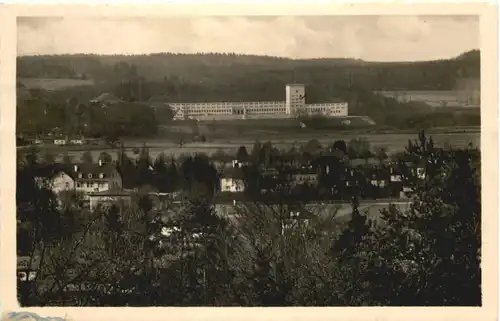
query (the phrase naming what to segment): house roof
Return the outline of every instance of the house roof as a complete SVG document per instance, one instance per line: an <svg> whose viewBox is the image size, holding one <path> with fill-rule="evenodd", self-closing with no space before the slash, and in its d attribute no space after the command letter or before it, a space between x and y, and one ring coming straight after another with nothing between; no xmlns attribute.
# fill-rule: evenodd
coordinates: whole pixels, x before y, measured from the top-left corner
<svg viewBox="0 0 500 321"><path fill-rule="evenodd" d="M380 164L380 160L377 159L372 157L368 159L368 163L365 159L359 158L354 159L350 160L351 167L352 166L354 167L359 166L363 166L367 165L371 166L375 165ZM387 160L385 161L382 162L384 163L388 163L389 161Z"/></svg>
<svg viewBox="0 0 500 321"><path fill-rule="evenodd" d="M75 140L85 140L85 137L83 136L55 136L57 137L47 138L42 138L41 140Z"/></svg>
<svg viewBox="0 0 500 321"><path fill-rule="evenodd" d="M313 169L306 168L302 169L301 168L297 169L293 169L289 171L289 174L294 175L317 175L317 171Z"/></svg>
<svg viewBox="0 0 500 321"><path fill-rule="evenodd" d="M91 100L91 102L100 103L113 103L122 102L122 100L114 95L110 93L104 93Z"/></svg>
<svg viewBox="0 0 500 321"><path fill-rule="evenodd" d="M78 178L78 174L82 174L82 179L89 180L89 174L93 175L91 179L93 181L101 179L103 178L99 178L99 174L104 174L104 180L110 177L114 171L118 172L116 167L114 164L110 163L103 164L101 167L99 164L94 164L82 163L80 164L74 164L73 163L71 167L67 166L65 170L68 174L74 178Z"/></svg>
<svg viewBox="0 0 500 321"><path fill-rule="evenodd" d="M228 168L224 170L222 174L222 178L228 178L239 179L243 179L244 176L242 170L237 168Z"/></svg>
<svg viewBox="0 0 500 321"><path fill-rule="evenodd" d="M148 100L148 102L153 103L164 103L169 102L170 99L169 96L164 94L165 95L157 95L151 96Z"/></svg>
<svg viewBox="0 0 500 321"><path fill-rule="evenodd" d="M89 193L90 196L120 196L124 197L128 196L132 196L135 192L134 190L122 189L113 189L111 190Z"/></svg>
<svg viewBox="0 0 500 321"><path fill-rule="evenodd" d="M35 165L30 169L33 171L34 177L41 177L52 178L56 175L61 172L68 172L68 168L63 164L57 163L53 164L48 164L50 165L42 164Z"/></svg>

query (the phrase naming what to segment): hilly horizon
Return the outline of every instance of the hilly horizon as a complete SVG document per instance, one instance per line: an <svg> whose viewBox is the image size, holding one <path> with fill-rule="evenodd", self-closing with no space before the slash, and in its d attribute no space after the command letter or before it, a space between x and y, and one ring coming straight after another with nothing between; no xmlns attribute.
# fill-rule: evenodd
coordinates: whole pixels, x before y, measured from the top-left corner
<svg viewBox="0 0 500 321"><path fill-rule="evenodd" d="M471 59L478 58L480 54L480 49L474 49L462 53L458 55L440 59L418 60L390 61L374 61L357 58L347 57L328 57L306 58L296 58L280 56L250 54L226 52L213 52L187 53L161 52L145 54L95 54L91 53L61 54L53 54L49 55L45 54L35 55L18 55L16 59L20 60L34 58L72 58L93 57L113 59L120 58L126 60L132 58L164 56L189 56L193 57L204 56L225 56L238 57L257 58L283 61L306 62L332 62L350 64L394 64L417 63L436 62L441 61L463 59Z"/></svg>
<svg viewBox="0 0 500 321"><path fill-rule="evenodd" d="M26 56L17 58L17 74L20 79L71 79L72 81L61 81L61 87L54 85L49 90L64 90L70 87L88 87L98 83L101 91L92 93L98 95L108 87L127 81L132 82L151 83L157 88L151 95L161 95L161 87L166 88L170 86L177 87L177 92L185 92L185 94L173 95L173 98L183 100L193 96L189 91L204 92L205 99L236 99L233 93L227 92L228 83L250 92L240 99L252 99L251 93L258 88L262 99L274 100L281 97L281 89L284 84L294 82L303 83L313 89L311 97L315 100L314 90L327 86L356 86L375 91L386 90L454 90L460 78L480 78L480 50L472 50L450 59L442 60L410 62L371 62L347 58L296 59L264 56L211 53L201 54L175 54L171 53L140 55L78 55ZM30 87L37 86L37 81L25 81ZM278 97L276 90L267 87L280 88ZM330 99L327 97L319 97L318 99ZM38 87L43 89L43 83ZM276 94L266 94L272 91ZM191 97L196 100L201 98Z"/></svg>

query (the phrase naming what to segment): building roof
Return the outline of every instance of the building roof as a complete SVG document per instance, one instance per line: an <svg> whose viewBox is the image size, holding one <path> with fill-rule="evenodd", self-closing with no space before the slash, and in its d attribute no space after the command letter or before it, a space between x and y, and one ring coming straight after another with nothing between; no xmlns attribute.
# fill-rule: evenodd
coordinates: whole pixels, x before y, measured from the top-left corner
<svg viewBox="0 0 500 321"><path fill-rule="evenodd" d="M105 180L109 179L114 171L118 172L118 171L115 165L111 163L106 163L101 166L95 163L91 164L85 163L79 164L72 164L72 166L67 166L65 170L69 175L75 179L78 179L78 174L82 174L82 178L79 178L87 181L90 180L94 181L99 180ZM101 179L99 174L103 174L105 176ZM89 178L89 174L91 174L93 178Z"/></svg>
<svg viewBox="0 0 500 321"><path fill-rule="evenodd" d="M318 174L316 170L311 168L299 168L295 169L291 169L287 172L291 175L316 175Z"/></svg>
<svg viewBox="0 0 500 321"><path fill-rule="evenodd" d="M148 102L153 103L165 103L169 102L170 98L168 95L164 94L165 95L157 95L151 96L148 100Z"/></svg>
<svg viewBox="0 0 500 321"><path fill-rule="evenodd" d="M228 168L223 171L221 179L222 178L228 178L239 179L243 179L244 177L244 175L241 169L237 168Z"/></svg>
<svg viewBox="0 0 500 321"><path fill-rule="evenodd" d="M311 103L306 104L306 108L308 106L314 107L316 105L320 105L336 103L347 103L346 101L338 98L332 98L327 101L323 101L319 102Z"/></svg>
<svg viewBox="0 0 500 321"><path fill-rule="evenodd" d="M52 178L59 173L64 172L69 172L68 168L63 164L57 163L53 164L39 164L35 165L30 169L33 171L34 177L37 177Z"/></svg>
<svg viewBox="0 0 500 321"><path fill-rule="evenodd" d="M122 102L122 100L114 95L110 93L104 93L91 100L91 102L98 103L113 103Z"/></svg>
<svg viewBox="0 0 500 321"><path fill-rule="evenodd" d="M89 193L89 196L122 196L120 197L132 196L135 192L134 190L124 189L114 189L110 190L98 192L95 192Z"/></svg>
<svg viewBox="0 0 500 321"><path fill-rule="evenodd" d="M74 135L72 136L65 136L61 135L59 136L55 136L47 138L41 138L41 140L47 139L52 140L85 140L85 137L83 136Z"/></svg>
<svg viewBox="0 0 500 321"><path fill-rule="evenodd" d="M361 158L350 159L350 164L352 167L363 166L367 166L365 165L371 166L375 165L380 164L380 160L377 159L373 157L371 157L366 160ZM382 162L388 162L389 160Z"/></svg>

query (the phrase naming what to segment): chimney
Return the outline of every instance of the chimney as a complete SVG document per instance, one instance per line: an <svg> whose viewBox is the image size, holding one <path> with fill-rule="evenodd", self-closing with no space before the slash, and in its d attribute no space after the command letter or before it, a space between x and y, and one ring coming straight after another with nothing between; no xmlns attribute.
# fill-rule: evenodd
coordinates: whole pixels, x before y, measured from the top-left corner
<svg viewBox="0 0 500 321"><path fill-rule="evenodd" d="M102 167L103 164L102 159L100 159L98 160L99 164L99 167Z"/></svg>
<svg viewBox="0 0 500 321"><path fill-rule="evenodd" d="M75 164L74 167L74 172L78 172L78 165Z"/></svg>

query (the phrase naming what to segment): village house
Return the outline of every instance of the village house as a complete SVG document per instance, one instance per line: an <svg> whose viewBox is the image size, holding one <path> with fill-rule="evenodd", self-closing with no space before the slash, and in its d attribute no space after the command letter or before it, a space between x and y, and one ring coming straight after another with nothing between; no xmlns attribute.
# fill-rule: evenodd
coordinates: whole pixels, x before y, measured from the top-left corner
<svg viewBox="0 0 500 321"><path fill-rule="evenodd" d="M308 168L306 169L300 169L291 171L289 175L291 185L307 184L308 185L313 186L317 186L318 184L318 175L316 171L312 169Z"/></svg>
<svg viewBox="0 0 500 321"><path fill-rule="evenodd" d="M245 184L243 174L241 170L237 168L229 168L224 171L220 180L220 192L241 192L245 190Z"/></svg>
<svg viewBox="0 0 500 321"><path fill-rule="evenodd" d="M390 193L391 197L401 197L401 194L403 190L403 180L401 172L397 167L395 164L389 164L389 177Z"/></svg>
<svg viewBox="0 0 500 321"><path fill-rule="evenodd" d="M74 174L76 184L75 189L78 192L88 193L95 192L100 192L112 190L122 189L122 179L120 174L114 164L105 163L101 160L99 160L98 164L77 164L73 165L73 176Z"/></svg>
<svg viewBox="0 0 500 321"><path fill-rule="evenodd" d="M66 137L56 137L58 138L54 138L53 143L56 145L61 145L59 146L66 145L68 144L68 138Z"/></svg>
<svg viewBox="0 0 500 321"><path fill-rule="evenodd" d="M390 181L390 171L388 168L380 166L377 166L367 169L367 175L369 178L370 184L375 187L384 188L388 186Z"/></svg>
<svg viewBox="0 0 500 321"><path fill-rule="evenodd" d="M235 167L234 165L234 161L232 157L228 155L213 155L209 158L211 162L215 168L219 173L223 173L226 169Z"/></svg>
<svg viewBox="0 0 500 321"><path fill-rule="evenodd" d="M74 191L75 189L75 179L70 175L69 171L65 170L61 170L56 173L52 179L51 184L51 188L54 194L58 195L62 192L67 191Z"/></svg>
<svg viewBox="0 0 500 321"><path fill-rule="evenodd" d="M82 136L77 136L75 137L71 137L69 141L69 144L76 145L82 145L86 142L84 137Z"/></svg>
<svg viewBox="0 0 500 321"><path fill-rule="evenodd" d="M350 187L357 186L359 183L354 169L345 167L344 172L343 179L345 183L345 186Z"/></svg>
<svg viewBox="0 0 500 321"><path fill-rule="evenodd" d="M70 138L67 136L59 136L55 138L53 138L53 144L61 146L68 145L81 145L85 144L86 140L83 136L74 136ZM37 139L36 141L35 139L35 144L39 144L43 142L42 140Z"/></svg>
<svg viewBox="0 0 500 321"><path fill-rule="evenodd" d="M105 108L109 106L114 104L123 102L123 100L110 93L104 93L96 97L90 101L91 104L98 105L102 108Z"/></svg>
<svg viewBox="0 0 500 321"><path fill-rule="evenodd" d="M51 166L50 168L41 169L36 177L38 184L43 184L46 180L41 177L49 177L48 184L52 191L57 195L65 191L73 191L82 193L85 195L89 193L106 191L111 189L116 190L122 189L122 181L121 176L114 164L105 164L101 161L97 164L75 164L71 166L60 164Z"/></svg>

